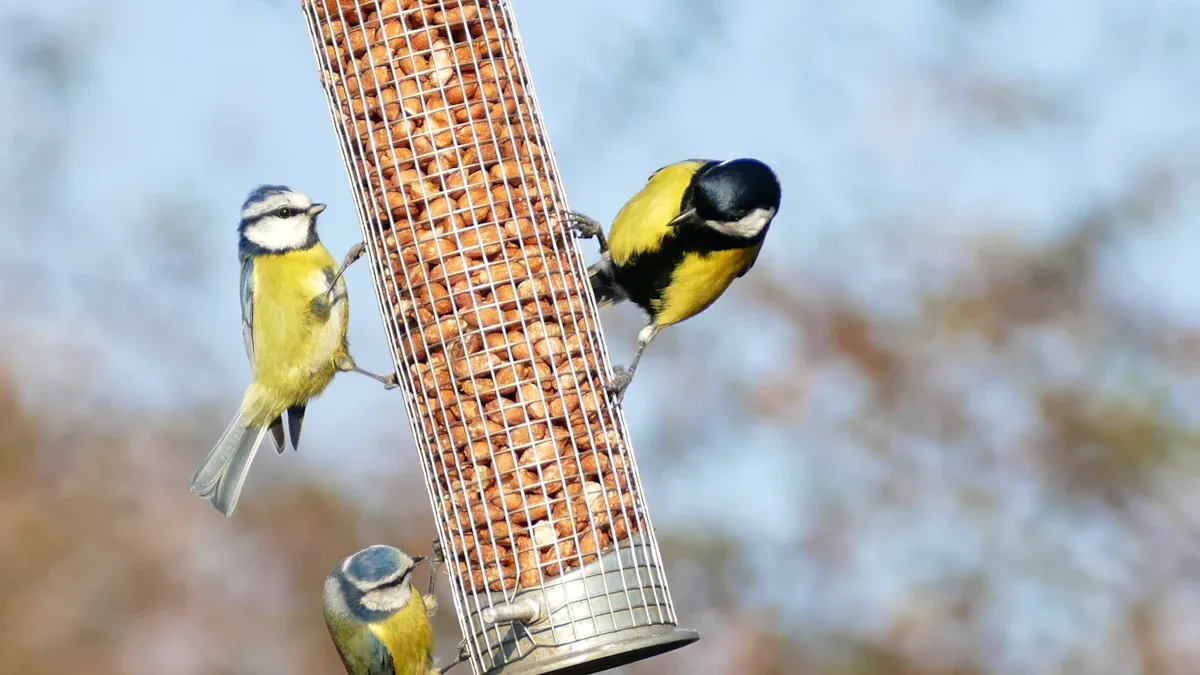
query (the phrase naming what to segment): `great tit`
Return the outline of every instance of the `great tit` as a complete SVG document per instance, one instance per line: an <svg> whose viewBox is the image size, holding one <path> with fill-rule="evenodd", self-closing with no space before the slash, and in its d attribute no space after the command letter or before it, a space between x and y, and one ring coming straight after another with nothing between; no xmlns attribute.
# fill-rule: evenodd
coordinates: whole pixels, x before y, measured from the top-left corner
<svg viewBox="0 0 1200 675"><path fill-rule="evenodd" d="M602 259L589 267L589 279L598 305L603 308L629 299L648 314L647 326L639 333L636 353L628 368L615 367L609 390L620 402L648 345L664 327L684 321L709 307L734 281L753 267L771 222L780 206L781 186L773 170L758 159L744 158L723 161L692 159L668 165L651 174L645 186L619 210L606 240L600 223L579 213L568 212L565 217L581 238L599 238Z"/></svg>
<svg viewBox="0 0 1200 675"><path fill-rule="evenodd" d="M438 605L433 591L437 565L443 560L436 539L430 569L429 594L422 596L412 584L412 572L416 564L424 560L423 556L410 557L397 548L384 545L374 545L357 552L341 561L326 577L323 596L324 618L332 640L349 675L439 675L467 658L466 641L460 642L457 660L444 669L433 667L433 634L429 618L436 613Z"/></svg>
<svg viewBox="0 0 1200 675"><path fill-rule="evenodd" d="M362 242L352 247L339 269L316 233L317 217L327 207L283 185L263 185L252 191L243 203L239 227L240 291L244 344L253 368L253 380L245 392L239 411L193 476L190 491L207 499L226 516L232 515L257 450L270 430L277 451L283 453L285 417L292 447L296 449L307 404L326 389L336 372L354 371L372 377L390 389L397 386L396 376L385 377L360 369L350 355L347 338L349 306L342 272L365 252Z"/></svg>

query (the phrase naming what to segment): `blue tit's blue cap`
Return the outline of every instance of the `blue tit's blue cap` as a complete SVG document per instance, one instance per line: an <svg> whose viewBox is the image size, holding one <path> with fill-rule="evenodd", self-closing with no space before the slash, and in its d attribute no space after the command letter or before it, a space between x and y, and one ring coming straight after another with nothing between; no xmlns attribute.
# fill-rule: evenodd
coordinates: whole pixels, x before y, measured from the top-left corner
<svg viewBox="0 0 1200 675"><path fill-rule="evenodd" d="M348 578L362 582L371 582L381 580L393 576L404 565L405 554L398 549L387 545L373 545L351 556L344 569Z"/></svg>
<svg viewBox="0 0 1200 675"><path fill-rule="evenodd" d="M242 206L243 211L252 205L262 202L273 195L288 194L293 192L288 186L282 185L260 185L249 193Z"/></svg>

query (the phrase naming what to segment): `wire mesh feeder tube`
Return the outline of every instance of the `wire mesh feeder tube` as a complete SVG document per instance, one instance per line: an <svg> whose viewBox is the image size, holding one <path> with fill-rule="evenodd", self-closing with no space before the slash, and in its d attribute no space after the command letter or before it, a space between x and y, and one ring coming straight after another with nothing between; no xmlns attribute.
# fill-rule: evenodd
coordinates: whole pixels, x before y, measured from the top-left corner
<svg viewBox="0 0 1200 675"><path fill-rule="evenodd" d="M603 389L609 366L578 245L557 217L565 207L558 172L542 123L510 6L497 0L302 0L363 229L375 284L449 566L453 599L476 673L596 672L683 646L699 638L693 630L679 629L622 416Z"/></svg>

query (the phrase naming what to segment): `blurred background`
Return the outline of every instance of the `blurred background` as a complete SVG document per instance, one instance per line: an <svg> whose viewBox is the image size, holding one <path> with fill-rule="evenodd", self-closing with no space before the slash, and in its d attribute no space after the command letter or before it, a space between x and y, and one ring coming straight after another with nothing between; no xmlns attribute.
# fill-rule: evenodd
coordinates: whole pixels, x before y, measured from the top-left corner
<svg viewBox="0 0 1200 675"><path fill-rule="evenodd" d="M626 399L628 419L682 624L702 632L700 643L624 670L629 674L988 675L1200 673L1200 378L1200 230L1200 115L1200 0L612 0L584 3L515 0L516 13L572 206L606 222L655 168L685 157L758 156L777 167L785 200L758 265L714 309L660 336ZM322 238L337 257L361 236L297 1L21 0L0 4L0 674L221 674L342 672L320 616L321 580L338 559L372 542L424 551L434 529L401 401L366 378L340 377L309 411L302 453L262 454L231 522L186 490L189 476L231 416L249 376L239 325L235 223L243 196L258 183L286 183L328 204ZM350 337L362 366L381 371L390 361L366 266L348 273L354 305ZM641 319L633 307L603 315L615 362L628 360ZM443 661L459 639L451 610L436 622Z"/></svg>

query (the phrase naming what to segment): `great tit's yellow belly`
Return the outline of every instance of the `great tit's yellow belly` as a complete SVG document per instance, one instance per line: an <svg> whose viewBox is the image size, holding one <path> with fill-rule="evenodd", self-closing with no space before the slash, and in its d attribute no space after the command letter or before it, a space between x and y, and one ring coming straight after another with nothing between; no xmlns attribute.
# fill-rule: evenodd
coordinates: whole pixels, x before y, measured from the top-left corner
<svg viewBox="0 0 1200 675"><path fill-rule="evenodd" d="M386 646L391 654L395 665L396 675L428 675L432 662L433 639L432 630L421 594L413 587L411 601L402 609L383 621L367 625L373 635Z"/></svg>
<svg viewBox="0 0 1200 675"><path fill-rule="evenodd" d="M688 252L674 269L669 283L656 301L652 301L654 323L661 327L681 322L701 312L718 299L743 270L753 262L760 245L756 245L749 248L703 252Z"/></svg>
<svg viewBox="0 0 1200 675"><path fill-rule="evenodd" d="M339 299L331 306L320 299L329 289L329 281L336 272L335 260L320 243L308 249L258 257L254 262L254 301L253 316L255 384L264 391L260 423L268 422L292 405L305 402L323 392L336 373L336 363L346 350L348 307L342 280L334 297Z"/></svg>

